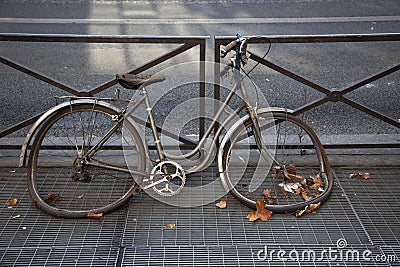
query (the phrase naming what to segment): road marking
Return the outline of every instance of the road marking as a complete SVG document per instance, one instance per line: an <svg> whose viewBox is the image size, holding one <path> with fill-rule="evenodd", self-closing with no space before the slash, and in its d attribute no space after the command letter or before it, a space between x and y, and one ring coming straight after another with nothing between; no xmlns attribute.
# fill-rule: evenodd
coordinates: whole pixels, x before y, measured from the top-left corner
<svg viewBox="0 0 400 267"><path fill-rule="evenodd" d="M287 23L332 23L355 22L379 22L400 21L400 16L364 16L362 17L318 17L296 18L235 18L211 19L169 18L147 19L95 19L91 18L85 19L69 19L47 18L0 18L0 23L25 24L96 24L138 25L161 24L169 25L182 24L264 24Z"/></svg>

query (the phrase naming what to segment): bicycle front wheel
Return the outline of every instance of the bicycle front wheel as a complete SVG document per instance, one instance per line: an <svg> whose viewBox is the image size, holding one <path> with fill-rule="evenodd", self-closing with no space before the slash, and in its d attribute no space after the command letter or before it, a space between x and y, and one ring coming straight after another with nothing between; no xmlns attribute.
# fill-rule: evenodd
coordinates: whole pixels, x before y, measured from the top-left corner
<svg viewBox="0 0 400 267"><path fill-rule="evenodd" d="M34 202L46 212L58 217L79 218L101 216L98 214L111 212L128 201L138 188L135 182L135 178L128 170L144 171L145 167L144 154L144 149L139 135L132 125L125 123L121 124L116 121L118 109L94 101L87 103L71 103L55 113L42 123L33 143L28 162L28 187ZM88 157L88 152L106 135L105 141L92 156ZM129 166L125 161L128 152Z"/></svg>
<svg viewBox="0 0 400 267"><path fill-rule="evenodd" d="M321 203L327 200L332 190L332 175L327 157L319 139L311 128L291 114L283 111L264 111L257 114L264 145L262 149L255 139L251 120L249 119L237 126L225 140L220 167L222 184L238 199L247 206L256 209L256 200L262 200L266 202L265 208L278 213L286 212L290 213L302 209L311 204Z"/></svg>

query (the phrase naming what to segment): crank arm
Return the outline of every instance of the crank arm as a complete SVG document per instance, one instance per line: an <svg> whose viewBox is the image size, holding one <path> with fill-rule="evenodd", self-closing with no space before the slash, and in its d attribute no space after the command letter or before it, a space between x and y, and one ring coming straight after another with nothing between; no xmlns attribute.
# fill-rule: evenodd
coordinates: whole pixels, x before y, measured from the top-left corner
<svg viewBox="0 0 400 267"><path fill-rule="evenodd" d="M158 181L148 185L144 187L141 187L145 190L149 188L153 187L164 182L168 182L170 181L166 178L164 178Z"/></svg>

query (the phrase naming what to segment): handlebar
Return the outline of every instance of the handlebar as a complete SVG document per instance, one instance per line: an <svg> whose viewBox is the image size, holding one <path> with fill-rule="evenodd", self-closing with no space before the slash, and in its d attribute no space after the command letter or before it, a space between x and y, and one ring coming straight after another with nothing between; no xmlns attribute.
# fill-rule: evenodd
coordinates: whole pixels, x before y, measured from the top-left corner
<svg viewBox="0 0 400 267"><path fill-rule="evenodd" d="M246 53L247 43L248 38L242 37L242 36L239 32L237 35L237 39L233 41L232 41L227 45L223 47L222 47L220 52L221 54L221 58L223 58L232 50L238 45L240 45L239 48L239 53L241 54Z"/></svg>
<svg viewBox="0 0 400 267"><path fill-rule="evenodd" d="M238 43L240 39L237 39L231 42L227 45L224 47L222 47L220 53L221 51L221 57L223 58L234 48L235 48Z"/></svg>

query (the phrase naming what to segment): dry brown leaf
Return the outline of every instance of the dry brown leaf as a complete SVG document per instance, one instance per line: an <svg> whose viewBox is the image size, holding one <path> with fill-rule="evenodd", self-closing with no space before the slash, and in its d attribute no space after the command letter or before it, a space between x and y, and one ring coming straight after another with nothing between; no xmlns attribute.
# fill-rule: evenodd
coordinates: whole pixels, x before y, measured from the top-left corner
<svg viewBox="0 0 400 267"><path fill-rule="evenodd" d="M263 196L269 199L274 199L278 198L276 196L272 196L271 194L272 190L270 189L265 189L262 194Z"/></svg>
<svg viewBox="0 0 400 267"><path fill-rule="evenodd" d="M292 163L290 163L287 169L287 172L292 175L296 175L297 172L296 169L295 165Z"/></svg>
<svg viewBox="0 0 400 267"><path fill-rule="evenodd" d="M165 227L167 229L175 229L176 228L176 224L166 224Z"/></svg>
<svg viewBox="0 0 400 267"><path fill-rule="evenodd" d="M268 221L272 215L272 211L265 209L265 201L261 200L257 200L256 203L256 211L249 212L246 218L248 218L250 222L251 221L255 221L259 219L262 221Z"/></svg>
<svg viewBox="0 0 400 267"><path fill-rule="evenodd" d="M289 177L289 182L294 182L292 183L300 182L303 178L302 176L298 175L294 175L289 173L288 175Z"/></svg>
<svg viewBox="0 0 400 267"><path fill-rule="evenodd" d="M303 190L301 194L304 200L309 201L313 198L311 197L309 197L307 191L305 190Z"/></svg>
<svg viewBox="0 0 400 267"><path fill-rule="evenodd" d="M350 177L348 178L355 178L364 179L366 180L371 178L369 173L366 173L360 172L358 173L354 173L350 174Z"/></svg>
<svg viewBox="0 0 400 267"><path fill-rule="evenodd" d="M1 177L0 176L0 181L7 181L7 178Z"/></svg>
<svg viewBox="0 0 400 267"><path fill-rule="evenodd" d="M19 199L14 199L16 198L7 200L6 205L9 206L15 206L17 204L18 200Z"/></svg>
<svg viewBox="0 0 400 267"><path fill-rule="evenodd" d="M225 200L222 200L220 201L214 205L222 209L226 208L227 206L227 204Z"/></svg>
<svg viewBox="0 0 400 267"><path fill-rule="evenodd" d="M103 217L103 213L97 213L97 211L95 210L91 210L93 211L90 211L87 215L88 218L95 219L101 219Z"/></svg>
<svg viewBox="0 0 400 267"><path fill-rule="evenodd" d="M300 195L302 192L302 188L298 187L298 188L294 190L294 192L296 195Z"/></svg>
<svg viewBox="0 0 400 267"><path fill-rule="evenodd" d="M300 217L305 214L308 213L313 213L315 214L319 208L321 203L319 202L320 203L312 204L311 204L307 206L302 210L300 210L296 211L295 215L296 217Z"/></svg>
<svg viewBox="0 0 400 267"><path fill-rule="evenodd" d="M61 201L62 199L61 195L57 194L56 195L51 193L52 192L48 192L48 194L44 199L45 202L49 204L50 204L56 201Z"/></svg>

